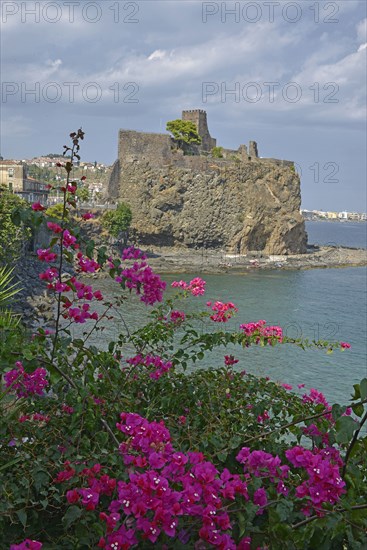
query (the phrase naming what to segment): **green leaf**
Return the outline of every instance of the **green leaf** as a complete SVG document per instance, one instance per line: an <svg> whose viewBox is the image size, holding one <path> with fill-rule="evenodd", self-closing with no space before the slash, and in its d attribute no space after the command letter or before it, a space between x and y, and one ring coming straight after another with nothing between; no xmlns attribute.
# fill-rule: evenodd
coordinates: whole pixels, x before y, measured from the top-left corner
<svg viewBox="0 0 367 550"><path fill-rule="evenodd" d="M11 220L14 225L19 226L20 226L21 222L21 214L19 210L20 209L16 209L12 211L11 216Z"/></svg>
<svg viewBox="0 0 367 550"><path fill-rule="evenodd" d="M16 512L17 515L24 528L26 527L27 519L27 512L24 510L20 510Z"/></svg>
<svg viewBox="0 0 367 550"><path fill-rule="evenodd" d="M22 354L24 358L30 361L34 358L34 355L32 351L28 349L25 349Z"/></svg>
<svg viewBox="0 0 367 550"><path fill-rule="evenodd" d="M65 525L66 529L68 529L76 520L80 518L82 514L82 510L78 507L74 505L73 505L71 506L70 506L62 519L62 521Z"/></svg>
<svg viewBox="0 0 367 550"><path fill-rule="evenodd" d="M352 400L360 399L361 397L360 389L360 385L359 384L355 384L353 385L354 391L354 395L352 395Z"/></svg>
<svg viewBox="0 0 367 550"><path fill-rule="evenodd" d="M10 461L5 464L0 466L0 471L6 469L11 466L12 466L17 463L21 461L22 459L22 457L18 457L13 460Z"/></svg>
<svg viewBox="0 0 367 550"><path fill-rule="evenodd" d="M245 515L243 513L239 512L237 514L237 522L239 530L239 537L242 538L245 533L247 528L247 524Z"/></svg>
<svg viewBox="0 0 367 550"><path fill-rule="evenodd" d="M86 249L86 253L87 257L92 258L94 249L95 247L95 242L92 240L90 240L87 244Z"/></svg>
<svg viewBox="0 0 367 550"><path fill-rule="evenodd" d="M333 420L337 420L343 413L344 412L344 408L338 404L334 404L332 407L332 414Z"/></svg>
<svg viewBox="0 0 367 550"><path fill-rule="evenodd" d="M222 451L218 453L217 454L217 458L218 458L220 462L224 463L227 460L228 454L226 451Z"/></svg>
<svg viewBox="0 0 367 550"><path fill-rule="evenodd" d="M359 417L360 417L363 415L364 411L364 407L361 402L356 404L352 405L352 409L355 414Z"/></svg>
<svg viewBox="0 0 367 550"><path fill-rule="evenodd" d="M38 469L39 470L37 470L33 472L33 476L35 488L39 491L41 487L46 486L49 479L49 475L47 471Z"/></svg>
<svg viewBox="0 0 367 550"><path fill-rule="evenodd" d="M358 424L349 416L343 416L338 419L335 426L336 432L336 442L344 444L348 444L352 437L353 437L354 431L358 428Z"/></svg>
<svg viewBox="0 0 367 550"><path fill-rule="evenodd" d="M363 378L365 379L362 379L359 386L360 386L360 395L362 400L365 400L367 397L367 378Z"/></svg>
<svg viewBox="0 0 367 550"><path fill-rule="evenodd" d="M44 509L46 509L49 503L48 499L42 499L44 500L40 500L40 504L42 505Z"/></svg>
<svg viewBox="0 0 367 550"><path fill-rule="evenodd" d="M287 521L292 513L293 509L294 506L292 502L287 500L281 500L277 506L276 505L276 510L281 521Z"/></svg>

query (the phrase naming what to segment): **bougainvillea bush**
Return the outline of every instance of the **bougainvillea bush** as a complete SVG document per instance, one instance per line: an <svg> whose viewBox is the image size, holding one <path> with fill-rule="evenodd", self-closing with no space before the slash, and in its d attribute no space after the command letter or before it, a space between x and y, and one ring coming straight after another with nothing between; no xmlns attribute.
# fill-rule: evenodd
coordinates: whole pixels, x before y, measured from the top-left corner
<svg viewBox="0 0 367 550"><path fill-rule="evenodd" d="M78 225L69 226L79 182L72 180L73 161L79 158L79 145L85 134L80 130L71 135L71 146L64 149L72 158L64 163L68 181L61 189L64 199L61 218L48 217L40 203L32 204L32 211L16 211L14 219L46 225L51 239L36 255L45 266L40 277L55 301L55 321L52 327L14 328L1 332L1 384L0 549L90 549L124 550L129 548L196 549L352 549L365 547L367 522L366 458L367 379L354 386L353 396L344 405L330 404L318 389L305 390L251 375L229 349L289 345L320 349L320 353L350 348L348 342L312 342L288 339L279 326L269 326L265 320L244 319L235 304L212 298L204 280L196 276L190 281L175 281L167 298L165 282L151 269L143 252L131 245L118 257L110 256L106 247L96 249L93 242L84 242ZM149 310L150 320L133 329L125 323L123 332L113 342L105 342L103 326L124 315L124 302L129 292ZM104 269L116 284L116 300L107 300L99 289L96 275ZM185 305L203 295L209 296L205 311L192 313ZM236 314L240 321L238 332L226 331L227 323ZM206 369L196 368L209 351L213 367ZM104 344L99 348L88 344L93 331ZM72 337L73 325L81 326L80 337ZM79 221L85 225L92 216L85 212ZM201 330L203 320L212 325L209 331Z"/></svg>

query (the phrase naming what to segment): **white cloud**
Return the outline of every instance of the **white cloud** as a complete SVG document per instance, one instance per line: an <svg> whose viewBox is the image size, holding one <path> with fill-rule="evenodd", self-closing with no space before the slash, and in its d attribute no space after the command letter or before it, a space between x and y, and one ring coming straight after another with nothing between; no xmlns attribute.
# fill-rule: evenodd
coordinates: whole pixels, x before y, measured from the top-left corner
<svg viewBox="0 0 367 550"><path fill-rule="evenodd" d="M150 61L158 59L162 59L166 57L166 52L162 50L155 50L148 58L149 62Z"/></svg>
<svg viewBox="0 0 367 550"><path fill-rule="evenodd" d="M357 36L359 41L362 42L366 42L367 40L367 18L363 19L365 20L360 21L357 25Z"/></svg>

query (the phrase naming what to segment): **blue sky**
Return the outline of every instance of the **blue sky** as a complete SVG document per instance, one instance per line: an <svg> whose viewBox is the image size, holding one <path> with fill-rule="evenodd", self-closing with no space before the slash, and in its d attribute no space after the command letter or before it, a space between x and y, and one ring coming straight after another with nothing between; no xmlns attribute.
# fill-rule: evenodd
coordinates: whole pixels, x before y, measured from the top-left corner
<svg viewBox="0 0 367 550"><path fill-rule="evenodd" d="M2 96L1 101L1 155L5 158L28 158L51 152L61 152L68 133L82 126L87 135L82 148L82 159L112 164L117 156L118 128L163 132L168 120L180 117L182 109L198 108L207 110L210 131L221 146L235 148L251 140L257 140L260 156L294 160L301 175L303 208L313 209L366 211L366 2L357 0L316 1L296 0L223 2L191 0L102 1L70 0L23 2L1 0L2 39L1 43Z"/></svg>

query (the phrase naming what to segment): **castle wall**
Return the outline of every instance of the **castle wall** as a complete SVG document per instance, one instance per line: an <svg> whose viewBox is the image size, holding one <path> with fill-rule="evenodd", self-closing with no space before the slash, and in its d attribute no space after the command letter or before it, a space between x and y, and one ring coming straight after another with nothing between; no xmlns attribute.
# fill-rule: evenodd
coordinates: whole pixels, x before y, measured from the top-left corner
<svg viewBox="0 0 367 550"><path fill-rule="evenodd" d="M113 163L112 171L109 178L107 190L107 195L109 199L116 199L119 197L120 175L120 161L116 160L114 164Z"/></svg>
<svg viewBox="0 0 367 550"><path fill-rule="evenodd" d="M119 160L122 162L132 162L136 160L146 161L155 166L172 162L172 153L171 149L173 141L171 137L167 134L146 133L129 130L120 130L119 135Z"/></svg>

